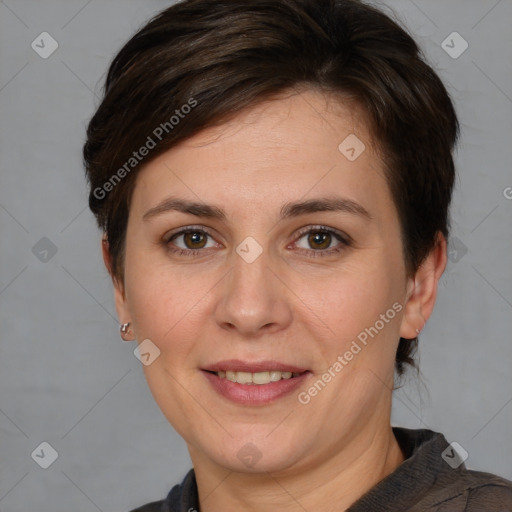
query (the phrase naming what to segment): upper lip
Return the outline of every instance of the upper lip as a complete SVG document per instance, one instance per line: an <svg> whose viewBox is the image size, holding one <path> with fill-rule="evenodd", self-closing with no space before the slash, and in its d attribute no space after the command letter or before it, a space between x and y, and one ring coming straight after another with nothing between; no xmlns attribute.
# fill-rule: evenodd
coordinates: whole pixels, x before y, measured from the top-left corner
<svg viewBox="0 0 512 512"><path fill-rule="evenodd" d="M305 368L283 363L273 360L269 360L254 362L250 362L234 359L228 360L220 361L202 368L203 370L216 372L221 371L239 371L253 373L268 371L276 371L301 373L307 371Z"/></svg>

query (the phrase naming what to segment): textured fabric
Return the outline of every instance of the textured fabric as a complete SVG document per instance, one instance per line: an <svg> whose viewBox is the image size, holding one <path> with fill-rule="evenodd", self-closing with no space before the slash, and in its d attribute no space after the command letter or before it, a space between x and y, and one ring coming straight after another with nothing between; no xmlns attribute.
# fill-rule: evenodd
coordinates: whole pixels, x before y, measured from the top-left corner
<svg viewBox="0 0 512 512"><path fill-rule="evenodd" d="M347 512L512 512L512 482L492 474L468 470L463 462L453 469L445 460L454 460L454 453L443 435L426 429L414 430L394 427L393 431L406 459L395 471L382 480L348 508ZM165 500L157 501L138 508L131 512L200 512L195 474L192 468L187 474L181 484L173 487Z"/></svg>

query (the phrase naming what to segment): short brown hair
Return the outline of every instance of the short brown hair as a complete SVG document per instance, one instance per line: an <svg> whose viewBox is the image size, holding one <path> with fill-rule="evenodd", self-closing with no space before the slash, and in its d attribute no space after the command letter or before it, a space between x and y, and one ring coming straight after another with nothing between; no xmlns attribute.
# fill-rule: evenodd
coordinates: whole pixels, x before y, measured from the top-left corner
<svg viewBox="0 0 512 512"><path fill-rule="evenodd" d="M415 42L407 32L383 12L357 0L186 0L169 7L151 20L129 40L114 58L107 75L103 100L89 123L83 153L87 177L90 185L89 206L107 237L112 260L112 275L123 281L124 249L129 207L137 172L142 165L133 154L152 140L153 146L144 158L144 164L203 129L221 123L246 108L301 84L353 98L363 109L383 156L388 184L399 215L407 273L412 275L435 244L437 231L448 237L449 225L448 213L455 173L452 153L460 129L453 104L441 80L425 60ZM396 357L396 372L402 376L404 363L414 365L413 357L418 341L401 338Z"/></svg>

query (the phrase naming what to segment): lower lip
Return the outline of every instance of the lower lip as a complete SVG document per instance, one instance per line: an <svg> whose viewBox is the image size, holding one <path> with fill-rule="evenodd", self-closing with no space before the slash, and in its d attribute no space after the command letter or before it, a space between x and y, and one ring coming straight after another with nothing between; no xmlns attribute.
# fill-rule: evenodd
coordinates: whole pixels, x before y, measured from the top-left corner
<svg viewBox="0 0 512 512"><path fill-rule="evenodd" d="M235 403L246 405L264 405L270 403L295 391L308 378L311 373L307 371L296 377L284 379L266 384L241 384L233 382L225 378L220 378L216 374L201 370L212 386L219 394Z"/></svg>

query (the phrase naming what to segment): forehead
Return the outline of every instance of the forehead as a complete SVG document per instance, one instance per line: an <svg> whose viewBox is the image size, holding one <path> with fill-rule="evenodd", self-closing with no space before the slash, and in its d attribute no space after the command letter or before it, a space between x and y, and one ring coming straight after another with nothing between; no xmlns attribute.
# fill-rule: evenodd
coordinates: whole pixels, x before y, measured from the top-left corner
<svg viewBox="0 0 512 512"><path fill-rule="evenodd" d="M261 213L271 206L270 202L280 203L314 195L339 192L351 199L376 205L390 201L382 165L360 109L354 102L342 101L340 97L306 89L286 93L242 111L224 123L203 130L151 161L139 171L132 206L138 209L149 208L171 192L191 199L210 202L214 199L234 207L243 205Z"/></svg>
<svg viewBox="0 0 512 512"><path fill-rule="evenodd" d="M179 144L176 148L199 148L220 143L235 150L240 148L236 143L245 138L254 147L259 147L270 151L279 149L283 150L301 147L304 151L310 149L314 142L320 153L322 149L337 150L339 142L350 133L356 134L374 149L367 120L362 108L353 100L338 94L323 92L314 88L305 88L304 86L282 92L270 99L258 103L240 112L232 114L227 122L219 122L217 126L207 128Z"/></svg>

